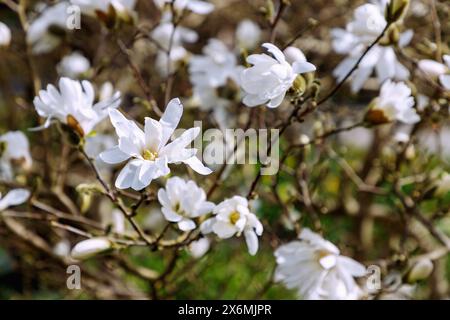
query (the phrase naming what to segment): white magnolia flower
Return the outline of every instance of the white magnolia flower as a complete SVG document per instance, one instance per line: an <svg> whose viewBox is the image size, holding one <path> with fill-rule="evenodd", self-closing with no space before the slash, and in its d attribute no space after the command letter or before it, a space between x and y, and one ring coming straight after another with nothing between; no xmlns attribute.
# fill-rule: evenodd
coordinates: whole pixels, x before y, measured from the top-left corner
<svg viewBox="0 0 450 320"><path fill-rule="evenodd" d="M11 31L7 25L0 21L0 47L8 47L11 41Z"/></svg>
<svg viewBox="0 0 450 320"><path fill-rule="evenodd" d="M75 245L71 252L71 256L73 259L80 260L86 259L95 255L102 252L108 251L112 247L112 243L108 239L99 237L97 238L93 238L85 240L80 242Z"/></svg>
<svg viewBox="0 0 450 320"><path fill-rule="evenodd" d="M10 191L3 197L2 197L0 193L0 211L2 211L12 206L16 206L22 204L27 201L30 195L29 191L25 189L14 189Z"/></svg>
<svg viewBox="0 0 450 320"><path fill-rule="evenodd" d="M225 239L229 238L235 235L240 236L243 232L244 234L250 255L255 255L258 250L258 236L261 236L263 231L263 226L254 213L249 212L248 203L246 198L239 196L235 196L231 198L223 201L214 208L214 217L211 218L202 223L201 228L203 234L207 234L213 232L220 238Z"/></svg>
<svg viewBox="0 0 450 320"><path fill-rule="evenodd" d="M189 246L189 251L192 256L197 259L201 258L203 256L207 253L210 248L210 241L207 237L203 237L198 240L192 242Z"/></svg>
<svg viewBox="0 0 450 320"><path fill-rule="evenodd" d="M113 166L110 164L103 162L99 156L102 152L106 150L111 148L116 145L117 137L113 135L103 134L94 134L96 135L88 136L85 140L84 149L89 158L94 159L94 162L97 168L101 173L106 175L110 173Z"/></svg>
<svg viewBox="0 0 450 320"><path fill-rule="evenodd" d="M188 28L180 26L175 27L171 21L171 14L166 14L162 16L162 21L151 33L151 38L157 43L159 47L163 49L158 51L156 61L156 68L162 76L166 76L175 70L177 62L182 60L188 55L188 51L183 46L184 43L192 43L196 42L198 38L198 34L194 31ZM170 47L170 55L168 56L167 52ZM170 63L168 63L167 59L170 59Z"/></svg>
<svg viewBox="0 0 450 320"><path fill-rule="evenodd" d="M251 107L264 104L271 108L277 108L282 102L286 93L292 85L297 75L316 70L315 66L305 60L296 61L291 65L286 59L284 54L275 45L268 43L261 45L268 50L274 57L264 54L255 54L251 55L247 58L247 62L254 65L242 71L241 75L240 84L244 91L244 97L243 101L245 105Z"/></svg>
<svg viewBox="0 0 450 320"><path fill-rule="evenodd" d="M307 300L324 299L357 299L360 293L360 290L353 277L360 277L365 275L365 270L364 266L350 258L341 255L339 250L335 245L305 227L299 235L299 240L288 243L279 247L275 252L277 267L275 273L275 280L283 283L288 289L297 289L299 297Z"/></svg>
<svg viewBox="0 0 450 320"><path fill-rule="evenodd" d="M137 0L70 0L73 5L79 6L82 12L87 15L96 16L98 11L105 13L108 13L110 7L114 9L115 13L124 14L128 16L131 16Z"/></svg>
<svg viewBox="0 0 450 320"><path fill-rule="evenodd" d="M237 66L237 60L235 54L229 50L223 42L217 39L210 39L207 44L203 49L203 55L196 55L191 58L189 66L190 79L194 86L201 87L211 87L216 88L225 85L228 79L231 79L237 82L242 67Z"/></svg>
<svg viewBox="0 0 450 320"><path fill-rule="evenodd" d="M373 123L383 123L397 120L406 124L413 124L420 121L420 117L414 108L413 109L415 103L414 99L411 95L411 90L405 83L401 82L396 83L389 80L382 85L379 97L372 102L372 106L368 112L367 117L368 120Z"/></svg>
<svg viewBox="0 0 450 320"><path fill-rule="evenodd" d="M13 179L13 163L21 163L25 169L31 168L32 163L32 159L30 153L29 143L27 138L23 132L17 131L12 131L0 136L0 177L8 181Z"/></svg>
<svg viewBox="0 0 450 320"><path fill-rule="evenodd" d="M214 5L210 3L205 1L195 0L154 0L155 4L162 9L166 6L170 5L172 3L175 10L180 13L185 10L188 10L198 14L208 14L214 10Z"/></svg>
<svg viewBox="0 0 450 320"><path fill-rule="evenodd" d="M450 55L444 55L443 58L445 64L440 63L436 61L428 59L419 60L418 67L430 77L439 77L440 82L445 89L450 91Z"/></svg>
<svg viewBox="0 0 450 320"><path fill-rule="evenodd" d="M44 126L46 128L51 124L51 120L55 118L73 128L82 136L89 134L97 124L105 118L108 114L108 110L112 108L117 108L120 103L120 93L117 91L111 99L100 101L94 104L95 95L93 87L89 81L78 81L62 77L59 82L59 88L60 92L51 84L47 85L47 90L41 90L39 96L35 97L34 102L36 110L41 117L46 117L47 120Z"/></svg>
<svg viewBox="0 0 450 320"><path fill-rule="evenodd" d="M88 71L90 68L90 63L88 59L79 52L74 52L69 55L64 56L57 66L58 75L70 78L77 78Z"/></svg>
<svg viewBox="0 0 450 320"><path fill-rule="evenodd" d="M353 20L347 24L346 29L334 28L331 32L333 39L332 44L335 51L340 54L344 54L349 55L336 68L333 73L338 82L342 80L354 66L368 46L381 34L387 23L384 16L387 1L382 0L360 6L355 10ZM353 74L351 78L351 89L354 93L359 91L375 70L377 75L378 83L383 83L386 79L405 80L409 77L409 72L398 60L392 45L378 45L373 47L362 60L358 68ZM404 47L412 40L413 33L410 29L400 35L398 43L399 47Z"/></svg>
<svg viewBox="0 0 450 320"><path fill-rule="evenodd" d="M181 118L183 111L183 107L179 99L172 99L169 103L159 122L151 118L146 117L144 131L139 128L134 121L126 119L119 111L111 108L109 113L111 121L119 138L119 144L99 155L104 162L114 164L129 160L127 164L122 170L116 180L115 186L120 189L132 188L136 190L141 190L150 184L152 180L170 173L168 164L175 163L185 163L195 171L203 175L211 173L210 169L204 166L196 156L197 148L187 148L200 132L198 127L186 130L181 136L168 143Z"/></svg>
<svg viewBox="0 0 450 320"><path fill-rule="evenodd" d="M262 32L259 26L254 22L248 19L243 19L239 24L236 30L236 38L239 46L244 48L248 50L252 50L259 44L261 37Z"/></svg>
<svg viewBox="0 0 450 320"><path fill-rule="evenodd" d="M67 10L69 4L66 2L60 2L50 7L45 7L41 13L30 25L27 32L27 42L32 46L32 50L34 54L46 53L54 49L61 42L61 38L57 35L52 33L52 30L56 27L66 31L66 22L68 17Z"/></svg>
<svg viewBox="0 0 450 320"><path fill-rule="evenodd" d="M162 212L166 220L177 223L181 231L188 231L194 229L196 225L193 219L204 215L211 212L214 208L214 203L206 201L206 195L203 189L197 186L197 185L193 180L186 181L178 177L173 177L167 180L165 189L161 188L158 192L158 199L162 207Z"/></svg>

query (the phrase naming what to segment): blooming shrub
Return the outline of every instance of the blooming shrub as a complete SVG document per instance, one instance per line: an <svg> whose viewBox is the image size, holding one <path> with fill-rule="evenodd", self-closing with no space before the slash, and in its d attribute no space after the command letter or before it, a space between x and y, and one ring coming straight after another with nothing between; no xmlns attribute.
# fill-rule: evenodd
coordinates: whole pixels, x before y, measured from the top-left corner
<svg viewBox="0 0 450 320"><path fill-rule="evenodd" d="M0 298L43 298L50 292L54 298L166 299L221 298L376 299L449 298L450 204L450 5L444 0L289 1L285 0L228 1L220 0L105 0L11 1L0 2ZM81 287L75 290L69 285L68 266L80 266ZM20 285L7 279L20 279Z"/></svg>

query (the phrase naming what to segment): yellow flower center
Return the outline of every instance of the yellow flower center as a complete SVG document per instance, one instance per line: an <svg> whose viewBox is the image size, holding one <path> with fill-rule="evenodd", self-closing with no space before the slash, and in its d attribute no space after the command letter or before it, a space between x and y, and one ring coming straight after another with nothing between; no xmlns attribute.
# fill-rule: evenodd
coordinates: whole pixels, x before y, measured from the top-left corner
<svg viewBox="0 0 450 320"><path fill-rule="evenodd" d="M230 214L229 219L230 223L234 225L240 218L240 213L236 211L235 211Z"/></svg>
<svg viewBox="0 0 450 320"><path fill-rule="evenodd" d="M150 150L144 150L143 154L142 155L145 160L153 161L158 157L158 153L156 152L154 152Z"/></svg>

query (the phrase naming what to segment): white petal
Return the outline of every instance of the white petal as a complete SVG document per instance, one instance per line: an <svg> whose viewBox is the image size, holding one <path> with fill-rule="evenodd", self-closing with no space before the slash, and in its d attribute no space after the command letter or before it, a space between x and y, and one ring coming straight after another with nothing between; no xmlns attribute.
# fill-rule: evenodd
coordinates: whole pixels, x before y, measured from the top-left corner
<svg viewBox="0 0 450 320"><path fill-rule="evenodd" d="M114 164L122 162L126 160L131 156L127 154L120 150L118 146L114 147L109 149L101 153L100 154L99 156L102 161L109 164Z"/></svg>
<svg viewBox="0 0 450 320"><path fill-rule="evenodd" d="M187 219L185 218L179 222L178 223L178 227L183 231L189 231L195 229L196 226L194 222L190 219Z"/></svg>
<svg viewBox="0 0 450 320"><path fill-rule="evenodd" d="M251 254L249 255L254 255L257 253L258 249L258 240L257 236L253 230L246 230L244 233L249 253Z"/></svg>
<svg viewBox="0 0 450 320"><path fill-rule="evenodd" d="M212 171L212 170L205 166L204 167L203 163L195 156L183 161L183 163L184 163L193 169L193 170L202 175L207 175L213 172Z"/></svg>
<svg viewBox="0 0 450 320"><path fill-rule="evenodd" d="M283 63L285 62L285 57L283 53L274 45L270 43L264 43L262 46L267 49L270 53L272 53L275 58L278 62Z"/></svg>
<svg viewBox="0 0 450 320"><path fill-rule="evenodd" d="M297 61L293 63L292 67L294 72L298 74L301 74L314 71L316 70L316 68L313 64L306 61Z"/></svg>
<svg viewBox="0 0 450 320"><path fill-rule="evenodd" d="M183 111L183 106L178 98L175 98L170 101L167 106L159 122L161 123L162 129L162 134L161 143L160 147L165 145L168 141L172 135L174 131L178 125L182 115Z"/></svg>
<svg viewBox="0 0 450 320"><path fill-rule="evenodd" d="M11 206L14 206L19 205L23 203L29 198L30 194L29 190L23 189L14 189L9 192L2 198L0 200L0 211L5 209Z"/></svg>

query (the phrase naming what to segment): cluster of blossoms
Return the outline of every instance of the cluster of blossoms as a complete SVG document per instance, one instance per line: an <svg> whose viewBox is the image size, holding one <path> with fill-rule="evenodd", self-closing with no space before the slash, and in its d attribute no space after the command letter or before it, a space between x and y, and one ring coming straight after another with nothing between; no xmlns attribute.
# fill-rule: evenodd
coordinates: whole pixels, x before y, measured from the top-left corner
<svg viewBox="0 0 450 320"><path fill-rule="evenodd" d="M345 29L336 28L331 31L333 39L332 45L335 51L340 54L344 54L349 55L336 68L333 73L337 81L341 81L354 66L366 48L381 34L383 30L388 24L385 15L386 8L389 1L385 0L374 0L357 8L354 13L354 19L348 23ZM409 76L409 71L398 60L394 50L394 46L405 47L412 40L413 33L410 29L399 35L398 43L390 43L391 39L385 39L386 43L376 44L367 54L362 60L358 68L353 74L351 79L352 83L351 88L353 92L358 92L364 85L374 71L376 71L378 83L383 83L386 79L401 80L406 80Z"/></svg>

